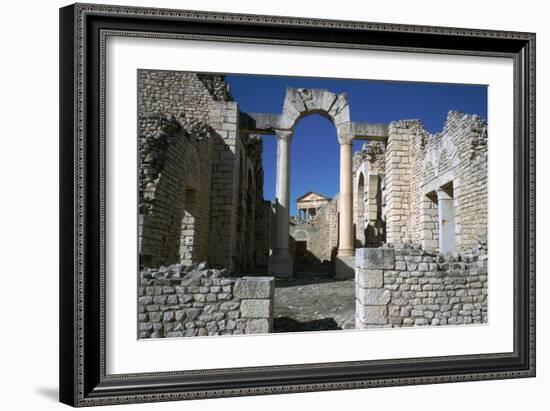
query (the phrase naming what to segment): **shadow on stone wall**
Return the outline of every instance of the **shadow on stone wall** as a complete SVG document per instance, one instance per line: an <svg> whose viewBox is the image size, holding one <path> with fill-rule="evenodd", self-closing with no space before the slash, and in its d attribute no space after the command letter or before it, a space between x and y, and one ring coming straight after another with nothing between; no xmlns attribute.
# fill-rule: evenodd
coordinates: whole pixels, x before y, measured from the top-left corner
<svg viewBox="0 0 550 411"><path fill-rule="evenodd" d="M326 318L300 322L288 317L279 317L274 319L273 332L277 333L280 332L294 332L315 331L336 330L340 330L342 329L333 318Z"/></svg>

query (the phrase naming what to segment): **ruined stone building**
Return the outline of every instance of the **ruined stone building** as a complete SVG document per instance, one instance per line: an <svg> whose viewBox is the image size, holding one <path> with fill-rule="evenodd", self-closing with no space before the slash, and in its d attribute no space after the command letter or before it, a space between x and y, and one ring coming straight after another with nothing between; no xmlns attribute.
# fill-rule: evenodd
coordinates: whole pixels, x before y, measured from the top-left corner
<svg viewBox="0 0 550 411"><path fill-rule="evenodd" d="M321 207L329 202L331 199L321 194L314 192L310 191L296 199L297 207L297 222L306 221L310 221L314 218Z"/></svg>
<svg viewBox="0 0 550 411"><path fill-rule="evenodd" d="M354 271L354 248L406 243L418 245L428 252L462 252L486 242L487 196L486 122L478 117L450 111L441 134L430 135L417 120L396 121L389 124L375 124L352 121L346 94L332 94L329 90L289 89L282 105L282 114L244 113L232 98L223 76L181 72L139 70L140 205L140 254L142 264L154 266L176 262L206 261L210 264L238 271L249 268L269 266L271 274L284 276L292 275L294 250L288 245L292 239L313 254L318 260L336 263L336 272ZM298 218L291 222L289 218L289 149L294 127L301 118L311 114L320 114L330 119L336 127L340 144L340 194L333 199L311 192L298 199ZM278 144L277 193L272 205L263 198L262 137L274 134ZM352 142L358 139L366 141L362 150L352 155Z"/></svg>
<svg viewBox="0 0 550 411"><path fill-rule="evenodd" d="M419 121L400 121L389 124L387 140L364 143L362 150L354 154L352 166L353 183L353 227L355 248L370 247L379 247L386 244L409 244L418 246L427 251L437 253L460 253L487 246L487 125L481 118L450 111L442 132L432 136L424 129ZM316 215L295 221L290 232L297 243L307 242L307 249L322 261L333 259L338 239L338 196L316 209Z"/></svg>
<svg viewBox="0 0 550 411"><path fill-rule="evenodd" d="M292 277L297 264L328 264L336 278L356 278L356 328L483 323L487 320L487 122L477 116L450 111L441 132L430 135L418 120L399 120L383 125L351 120L348 96L321 89L287 89L280 113L254 113L241 111L222 76L183 72L140 70L138 74L139 144L139 249L141 267L157 267L178 263L182 266L205 261L209 267L226 269L235 274L266 272L273 277ZM298 217L290 219L290 149L295 126L304 116L319 113L335 125L340 146L339 192L333 199L311 192L298 198ZM262 138L275 138L277 142L276 195L272 200L263 198ZM242 322L240 330L268 330L272 308L265 308L261 321ZM272 284L252 298L252 303L272 307ZM236 297L213 285L212 300ZM353 141L364 140L363 149L353 154ZM246 313L248 301L235 300L234 304Z"/></svg>
<svg viewBox="0 0 550 411"><path fill-rule="evenodd" d="M142 266L157 266L179 262L183 264L206 261L212 266L237 271L258 265L266 265L269 254L269 222L271 207L263 199L262 141L256 135L242 132L238 128L238 105L232 98L222 76L169 71L140 70L138 75L139 111L139 251Z"/></svg>

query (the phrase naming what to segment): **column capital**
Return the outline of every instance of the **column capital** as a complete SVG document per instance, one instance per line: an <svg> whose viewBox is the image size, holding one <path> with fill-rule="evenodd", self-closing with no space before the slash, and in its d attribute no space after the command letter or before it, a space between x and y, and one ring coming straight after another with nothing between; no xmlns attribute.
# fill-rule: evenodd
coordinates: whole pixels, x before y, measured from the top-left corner
<svg viewBox="0 0 550 411"><path fill-rule="evenodd" d="M347 122L341 123L337 125L337 132L339 143L342 145L347 144L351 144L355 136L354 129L354 123L349 121Z"/></svg>
<svg viewBox="0 0 550 411"><path fill-rule="evenodd" d="M293 134L293 130L290 130L276 129L275 132L277 139L282 140L286 140L291 141Z"/></svg>
<svg viewBox="0 0 550 411"><path fill-rule="evenodd" d="M340 145L352 145L355 136L352 134L346 134L338 133L338 140Z"/></svg>

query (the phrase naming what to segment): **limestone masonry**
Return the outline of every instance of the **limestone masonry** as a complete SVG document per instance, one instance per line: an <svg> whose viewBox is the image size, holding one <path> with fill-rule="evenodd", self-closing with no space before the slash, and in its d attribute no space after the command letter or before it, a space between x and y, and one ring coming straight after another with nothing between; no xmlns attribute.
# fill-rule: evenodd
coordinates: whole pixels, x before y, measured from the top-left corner
<svg viewBox="0 0 550 411"><path fill-rule="evenodd" d="M139 338L235 334L272 332L273 322L274 277L291 277L301 270L324 266L338 279L356 278L356 328L398 327L432 325L477 324L487 322L487 121L476 116L450 111L440 133L430 135L418 120L400 120L383 125L352 120L347 95L326 90L288 88L279 113L254 113L241 111L222 76L187 72L138 70L139 199ZM335 125L340 146L340 191L334 198L312 191L297 198L298 216L290 217L290 148L295 125L308 114L322 114ZM276 198L271 201L263 198L262 139L268 135L277 140ZM352 143L357 140L364 140L363 149L353 154Z"/></svg>
<svg viewBox="0 0 550 411"><path fill-rule="evenodd" d="M207 269L205 263L196 265L184 266L177 264L157 270L143 269L140 274L138 313L139 338L180 337L215 335L267 333L271 332L273 325L273 305L274 279L269 277L250 277L234 278L228 277L225 270Z"/></svg>
<svg viewBox="0 0 550 411"><path fill-rule="evenodd" d="M479 324L487 321L487 254L465 254L460 257L449 255L433 255L419 248L405 247L401 248L364 248L356 251L356 328L416 326L429 325Z"/></svg>

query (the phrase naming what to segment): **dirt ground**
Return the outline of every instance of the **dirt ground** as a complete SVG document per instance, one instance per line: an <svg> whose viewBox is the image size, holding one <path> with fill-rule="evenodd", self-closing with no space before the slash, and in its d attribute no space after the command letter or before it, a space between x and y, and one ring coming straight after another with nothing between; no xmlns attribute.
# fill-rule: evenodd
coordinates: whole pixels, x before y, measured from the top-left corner
<svg viewBox="0 0 550 411"><path fill-rule="evenodd" d="M317 276L303 276L290 279L276 279L274 317L274 332L288 332L353 329L355 325L354 319L355 311L355 288L354 280L338 280Z"/></svg>

